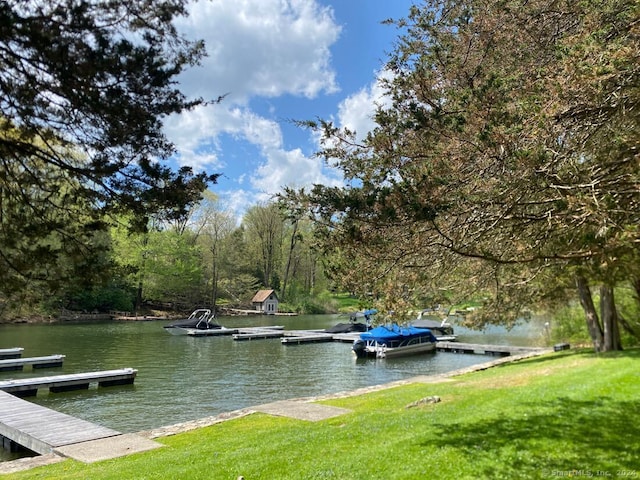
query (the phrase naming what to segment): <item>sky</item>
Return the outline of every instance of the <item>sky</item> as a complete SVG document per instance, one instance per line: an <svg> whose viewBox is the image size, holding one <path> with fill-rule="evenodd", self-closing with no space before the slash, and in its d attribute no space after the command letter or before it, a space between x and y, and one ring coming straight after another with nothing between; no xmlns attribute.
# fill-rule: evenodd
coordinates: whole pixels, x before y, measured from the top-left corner
<svg viewBox="0 0 640 480"><path fill-rule="evenodd" d="M313 156L319 149L317 136L295 125L292 120L325 119L354 130L363 138L373 126L371 118L375 103L383 101L376 80L383 72L384 63L399 34L395 26L380 24L384 19L405 17L415 0L198 0L190 5L190 16L178 20L177 27L188 38L205 40L207 54L201 65L183 73L178 79L182 90L187 96L214 99L226 94L222 103L204 106L169 118L165 123L165 134L176 144L178 154L172 159L176 166L192 166L195 172L221 173L217 183L209 188L218 195L221 207L239 218L249 207L268 200L286 186L298 188L315 184L342 185L340 173L327 168L321 159Z"/></svg>

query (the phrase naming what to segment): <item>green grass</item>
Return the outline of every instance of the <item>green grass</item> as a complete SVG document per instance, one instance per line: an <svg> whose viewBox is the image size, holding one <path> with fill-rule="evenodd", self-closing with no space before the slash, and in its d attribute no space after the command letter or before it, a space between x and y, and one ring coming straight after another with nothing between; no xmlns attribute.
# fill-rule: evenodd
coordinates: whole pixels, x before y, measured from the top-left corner
<svg viewBox="0 0 640 480"><path fill-rule="evenodd" d="M640 349L598 356L588 352L561 352L458 377L449 382L434 384L413 384L359 396L322 402L350 409L352 413L316 423L256 414L186 433L160 439L165 448L89 465L70 460L5 477L12 479L235 479L242 474L246 480L272 479L524 479L593 476L608 476L614 478L639 478L640 472ZM440 396L442 402L406 408L413 401L432 395Z"/></svg>
<svg viewBox="0 0 640 480"><path fill-rule="evenodd" d="M331 295L331 299L337 306L338 312L343 313L349 313L360 310L364 308L361 300L347 293L340 293Z"/></svg>

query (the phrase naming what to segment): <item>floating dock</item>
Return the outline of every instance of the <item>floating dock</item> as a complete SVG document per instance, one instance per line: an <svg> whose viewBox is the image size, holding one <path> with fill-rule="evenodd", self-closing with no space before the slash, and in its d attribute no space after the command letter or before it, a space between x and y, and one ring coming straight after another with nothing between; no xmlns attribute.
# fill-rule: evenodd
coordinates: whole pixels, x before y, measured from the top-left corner
<svg viewBox="0 0 640 480"><path fill-rule="evenodd" d="M224 327L220 329L188 329L187 335L200 337L201 336L233 336L234 340L245 340L265 338L274 338L278 335L269 335L269 334L277 331L282 337L283 326L265 326L263 327L251 327L229 328Z"/></svg>
<svg viewBox="0 0 640 480"><path fill-rule="evenodd" d="M287 330L280 332L257 332L234 335L235 340L280 338L283 345L297 345L310 343L327 342L336 341L350 343L359 338L360 332L340 333L328 333L323 330ZM496 345L463 343L455 341L437 341L435 350L443 352L486 355L505 356L542 351L544 348L503 345Z"/></svg>
<svg viewBox="0 0 640 480"><path fill-rule="evenodd" d="M261 326L257 327L229 328L206 330L191 329L188 335L197 336L208 336L231 335L237 341L272 339L279 338L283 345L297 345L310 343L329 342L334 341L352 343L359 338L361 332L329 333L324 330L284 330L284 326ZM435 350L443 352L487 355L506 356L540 351L545 349L537 347L529 347L505 345L495 345L464 343L456 341L437 341Z"/></svg>
<svg viewBox="0 0 640 480"><path fill-rule="evenodd" d="M287 331L281 341L282 345L296 345L309 343L330 342L334 340L334 334L318 331Z"/></svg>
<svg viewBox="0 0 640 480"><path fill-rule="evenodd" d="M120 432L79 419L18 398L8 393L0 391L0 435L5 438L39 454L51 453L54 448L76 443L119 435Z"/></svg>
<svg viewBox="0 0 640 480"><path fill-rule="evenodd" d="M240 329L237 333L233 335L233 340L239 341L254 340L264 339L279 338L283 337L285 333L281 327L277 328L262 328Z"/></svg>
<svg viewBox="0 0 640 480"><path fill-rule="evenodd" d="M232 336L233 340L238 341L254 340L276 338L281 338L284 334L284 326L278 325L273 326L240 327L236 328Z"/></svg>
<svg viewBox="0 0 640 480"><path fill-rule="evenodd" d="M133 384L138 370L130 368L124 369L92 372L72 374L0 381L0 390L20 397L33 396L37 395L38 389L47 388L54 393L83 389L88 389L90 383L98 383L99 387L119 385Z"/></svg>
<svg viewBox="0 0 640 480"><path fill-rule="evenodd" d="M0 443L5 449L16 451L18 445L42 455L54 453L59 456L71 458L86 464L161 447L159 443L134 434L126 434L23 400L0 390Z"/></svg>
<svg viewBox="0 0 640 480"><path fill-rule="evenodd" d="M66 356L57 354L53 355L38 357L24 358L4 359L0 360L0 371L8 371L23 370L24 365L31 365L33 369L56 367L61 367Z"/></svg>
<svg viewBox="0 0 640 480"><path fill-rule="evenodd" d="M323 330L286 330L281 326L273 326L269 327L258 327L240 328L237 333L233 335L233 339L238 341L280 338L283 345L294 345L308 343L329 342L338 340L352 342L358 337L347 334L336 334L328 333Z"/></svg>
<svg viewBox="0 0 640 480"><path fill-rule="evenodd" d="M192 337L211 336L223 336L232 335L238 333L238 329L229 328L201 329L191 328L186 329L187 331L187 335Z"/></svg>
<svg viewBox="0 0 640 480"><path fill-rule="evenodd" d="M0 349L0 359L9 359L20 358L24 349L25 348L19 347L13 347L15 348Z"/></svg>
<svg viewBox="0 0 640 480"><path fill-rule="evenodd" d="M476 344L456 342L436 342L436 351L458 353L506 356L540 351L545 349L534 347L528 347L504 345L498 345Z"/></svg>
<svg viewBox="0 0 640 480"><path fill-rule="evenodd" d="M349 332L347 333L343 333L333 334L333 340L345 343L352 343L356 340L360 338L360 333L363 333L361 332Z"/></svg>

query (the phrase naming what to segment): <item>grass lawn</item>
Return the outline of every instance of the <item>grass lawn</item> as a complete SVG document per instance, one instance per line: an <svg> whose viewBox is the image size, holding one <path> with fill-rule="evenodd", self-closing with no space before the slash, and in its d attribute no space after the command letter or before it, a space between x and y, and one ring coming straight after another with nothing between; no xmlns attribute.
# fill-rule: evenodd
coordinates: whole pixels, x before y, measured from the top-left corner
<svg viewBox="0 0 640 480"><path fill-rule="evenodd" d="M71 460L3 477L10 479L236 479L242 474L246 480L265 479L521 479L579 477L640 478L640 349L598 356L590 352L561 352L457 377L448 382L432 384L413 384L358 396L321 402L349 409L352 413L319 422L310 422L259 414L255 414L186 433L159 439L166 446L152 451L88 465ZM428 396L440 396L441 402L406 408L410 403Z"/></svg>
<svg viewBox="0 0 640 480"><path fill-rule="evenodd" d="M362 309L360 302L360 300L346 293L331 295L331 299L337 304L337 308L340 313L351 313Z"/></svg>

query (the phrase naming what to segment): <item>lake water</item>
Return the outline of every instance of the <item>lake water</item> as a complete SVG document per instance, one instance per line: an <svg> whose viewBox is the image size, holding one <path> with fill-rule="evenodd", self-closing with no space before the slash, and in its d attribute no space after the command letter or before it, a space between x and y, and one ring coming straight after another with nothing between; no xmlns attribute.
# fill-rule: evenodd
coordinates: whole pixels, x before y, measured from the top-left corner
<svg viewBox="0 0 640 480"><path fill-rule="evenodd" d="M442 352L396 359L372 360L356 360L348 343L334 342L284 346L279 339L234 342L231 336L211 337L172 336L163 330L166 321L112 321L108 322L0 325L0 348L24 347L23 358L56 354L66 354L63 368L33 370L28 365L23 372L0 372L0 379L6 379L114 369L129 367L139 370L134 385L102 388L91 385L90 389L56 394L41 389L30 401L123 432L134 432L209 416L273 401L332 393L381 384L419 375L438 374L496 359L490 356L446 353ZM217 320L227 327L282 325L287 329L321 329L345 321L345 317L329 315L290 317L224 317ZM529 324L508 332L498 327L480 333L456 326L459 341L496 344L533 345L542 341L540 324ZM15 457L0 450L0 461Z"/></svg>

